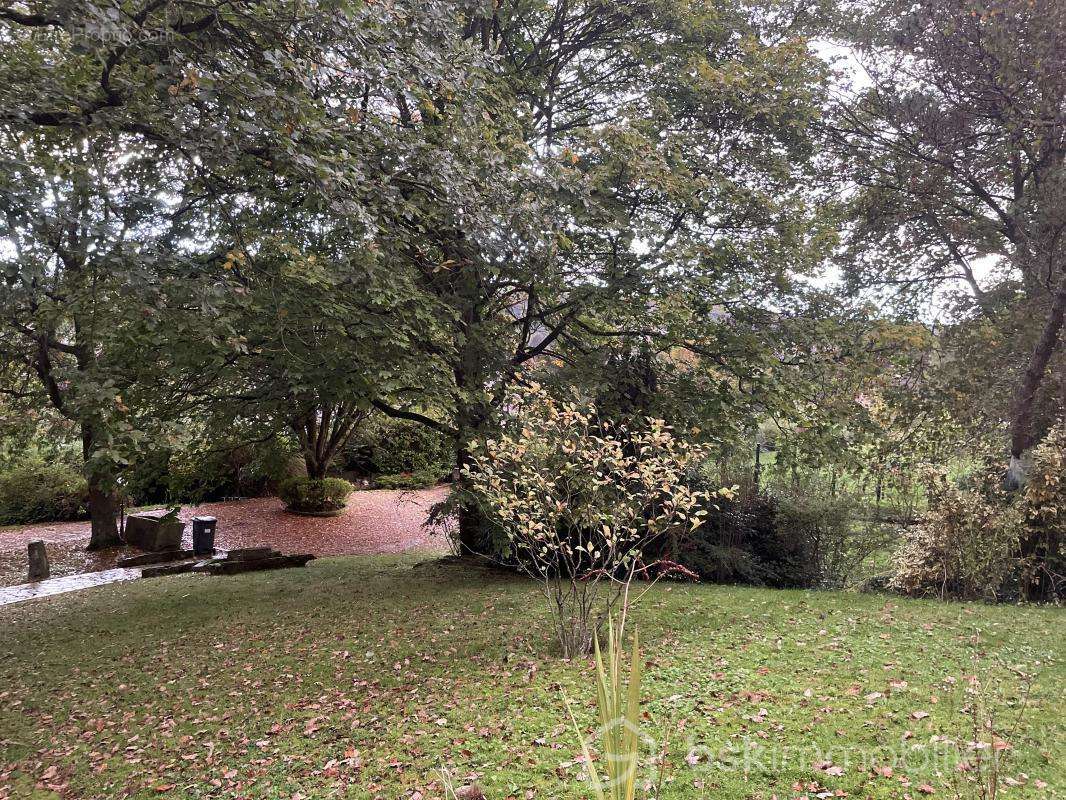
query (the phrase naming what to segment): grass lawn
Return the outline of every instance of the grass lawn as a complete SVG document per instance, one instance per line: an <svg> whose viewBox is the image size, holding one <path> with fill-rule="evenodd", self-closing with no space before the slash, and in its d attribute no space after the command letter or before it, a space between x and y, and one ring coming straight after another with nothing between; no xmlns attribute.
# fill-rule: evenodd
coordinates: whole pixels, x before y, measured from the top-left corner
<svg viewBox="0 0 1066 800"><path fill-rule="evenodd" d="M591 666L555 658L537 587L515 577L401 557L328 559L298 570L220 578L185 576L135 582L0 609L0 797L433 798L442 794L438 771L445 766L459 782L475 776L490 798L590 798L562 695L570 696L583 723L593 724ZM962 688L974 670L970 640L979 632L982 674L1000 660L1037 671L1025 720L1008 740L1006 774L1018 783L1005 797L1049 797L1066 793L1066 726L1064 715L1066 620L1063 610L917 602L873 596L692 585L660 585L635 612L645 641L647 734L659 742L669 733L669 771L661 798L793 798L805 794L859 798L953 797L930 753L944 750L939 737L969 741ZM1007 717L1020 698L1014 681L997 683L997 704ZM870 766L893 766L892 775L875 774Z"/></svg>

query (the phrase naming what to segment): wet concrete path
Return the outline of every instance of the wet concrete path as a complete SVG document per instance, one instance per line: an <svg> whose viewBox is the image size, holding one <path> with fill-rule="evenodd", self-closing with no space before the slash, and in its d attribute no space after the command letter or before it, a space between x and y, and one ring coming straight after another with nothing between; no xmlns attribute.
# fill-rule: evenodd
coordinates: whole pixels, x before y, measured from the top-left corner
<svg viewBox="0 0 1066 800"><path fill-rule="evenodd" d="M101 585L141 578L141 568L116 568L106 570L76 574L8 587L0 587L0 606L70 592Z"/></svg>

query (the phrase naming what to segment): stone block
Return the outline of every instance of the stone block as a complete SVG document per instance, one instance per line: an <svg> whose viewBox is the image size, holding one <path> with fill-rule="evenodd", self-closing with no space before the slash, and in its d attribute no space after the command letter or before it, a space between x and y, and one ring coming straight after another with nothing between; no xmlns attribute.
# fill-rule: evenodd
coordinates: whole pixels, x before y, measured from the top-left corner
<svg viewBox="0 0 1066 800"><path fill-rule="evenodd" d="M192 558L194 554L192 550L183 550L179 549L159 552L152 552L119 558L116 562L116 566L121 567L131 567L144 566L164 563L166 562Z"/></svg>
<svg viewBox="0 0 1066 800"><path fill-rule="evenodd" d="M28 543L28 579L31 583L47 579L50 575L50 567L44 541L40 540L35 540Z"/></svg>
<svg viewBox="0 0 1066 800"><path fill-rule="evenodd" d="M142 578L148 578L192 572L197 562L189 560L176 563L145 567L142 571Z"/></svg>
<svg viewBox="0 0 1066 800"><path fill-rule="evenodd" d="M281 555L270 546L258 546L249 548L241 548L227 551L226 556L226 560L237 561L243 561L260 559L274 555Z"/></svg>
<svg viewBox="0 0 1066 800"><path fill-rule="evenodd" d="M132 515L127 518L125 528L125 539L127 544L149 552L157 552L179 550L185 524L179 521L163 521L159 518L147 515Z"/></svg>

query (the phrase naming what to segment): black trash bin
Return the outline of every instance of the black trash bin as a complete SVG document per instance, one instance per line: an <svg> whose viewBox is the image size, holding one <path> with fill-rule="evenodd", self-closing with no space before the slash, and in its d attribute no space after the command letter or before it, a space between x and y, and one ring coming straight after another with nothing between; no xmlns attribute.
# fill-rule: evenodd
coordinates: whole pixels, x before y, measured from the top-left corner
<svg viewBox="0 0 1066 800"><path fill-rule="evenodd" d="M214 542L217 525L217 518L209 516L198 516L193 518L193 550L195 555L209 555L214 553Z"/></svg>

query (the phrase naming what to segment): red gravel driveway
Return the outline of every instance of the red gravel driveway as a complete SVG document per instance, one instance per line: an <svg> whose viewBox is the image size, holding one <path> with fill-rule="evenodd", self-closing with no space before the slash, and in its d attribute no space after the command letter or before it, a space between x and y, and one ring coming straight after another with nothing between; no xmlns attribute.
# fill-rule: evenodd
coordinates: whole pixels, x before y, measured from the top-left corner
<svg viewBox="0 0 1066 800"><path fill-rule="evenodd" d="M440 533L431 533L422 527L431 506L444 499L448 491L446 485L422 490L366 490L353 493L343 514L336 517L307 517L286 513L278 498L259 498L182 508L180 517L188 523L194 515L209 515L219 519L215 546L220 549L269 545L285 553L312 553L318 556L396 553L418 550L444 551L448 544ZM26 546L30 540L41 539L46 542L54 576L111 568L118 557L129 552L125 547L98 553L85 553L84 548L89 538L88 522L38 524L21 528L0 529L0 587L25 582ZM184 545L191 548L191 525L187 525Z"/></svg>

